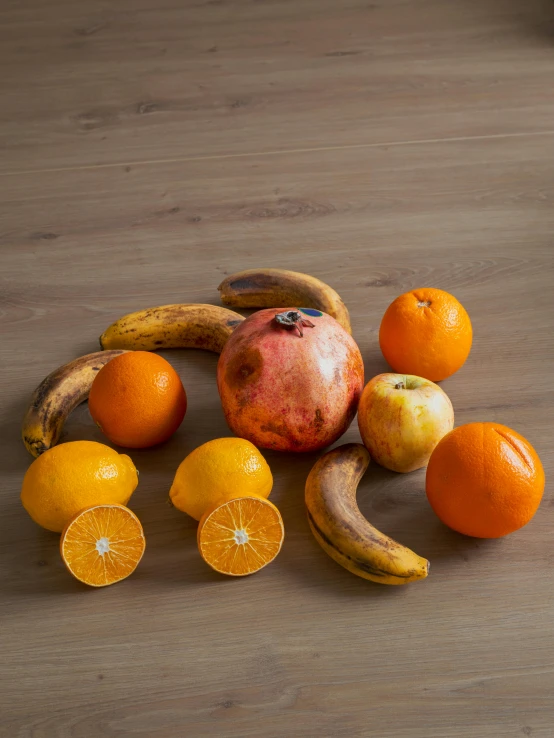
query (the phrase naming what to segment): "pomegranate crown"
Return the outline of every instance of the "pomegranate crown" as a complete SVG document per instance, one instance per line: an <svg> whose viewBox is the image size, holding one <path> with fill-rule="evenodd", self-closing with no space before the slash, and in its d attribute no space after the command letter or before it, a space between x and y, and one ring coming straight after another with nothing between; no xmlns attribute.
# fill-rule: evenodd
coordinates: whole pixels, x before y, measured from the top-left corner
<svg viewBox="0 0 554 738"><path fill-rule="evenodd" d="M321 311L309 308L304 308L302 309L290 310L275 314L274 319L280 326L288 330L298 330L299 335L303 338L303 328L308 327L312 328L316 325L305 316L309 315L313 317L321 317Z"/></svg>

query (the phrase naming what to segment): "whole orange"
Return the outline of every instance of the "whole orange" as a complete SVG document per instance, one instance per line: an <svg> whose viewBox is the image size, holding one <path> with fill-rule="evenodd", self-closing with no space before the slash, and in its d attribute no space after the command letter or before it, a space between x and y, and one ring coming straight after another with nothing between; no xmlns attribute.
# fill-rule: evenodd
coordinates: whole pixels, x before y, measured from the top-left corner
<svg viewBox="0 0 554 738"><path fill-rule="evenodd" d="M101 368L94 380L89 395L89 409L93 419L110 441L120 446L131 448L144 448L158 444L166 440L177 430L185 415L187 404L186 394L180 378L174 368L160 355L144 351L134 351L117 356Z"/></svg>
<svg viewBox="0 0 554 738"><path fill-rule="evenodd" d="M427 468L426 489L428 499L434 511L445 524L462 534L483 538L498 538L517 530L529 522L538 508L544 491L545 479L544 471L539 457L529 442L515 431L503 425L489 422L467 424L454 429L441 440L433 451Z"/></svg>
<svg viewBox="0 0 554 738"><path fill-rule="evenodd" d="M382 352L386 360L395 372L417 375L435 382L446 378L458 370L465 362L470 352L472 341L472 325L467 312L454 296L441 290L432 288L420 288L404 294L396 298L386 310L380 326L379 339Z"/></svg>

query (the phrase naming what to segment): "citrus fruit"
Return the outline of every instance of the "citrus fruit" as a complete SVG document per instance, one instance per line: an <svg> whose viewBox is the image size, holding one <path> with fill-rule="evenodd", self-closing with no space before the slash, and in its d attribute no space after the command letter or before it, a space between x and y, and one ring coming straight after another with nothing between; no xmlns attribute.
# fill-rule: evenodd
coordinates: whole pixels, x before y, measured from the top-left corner
<svg viewBox="0 0 554 738"><path fill-rule="evenodd" d="M408 292L396 298L387 309L380 324L379 341L382 352L386 360L395 372L418 375L435 382L446 378L458 370L465 362L470 352L472 341L472 325L467 312L454 296L441 290L432 288L423 288Z"/></svg>
<svg viewBox="0 0 554 738"><path fill-rule="evenodd" d="M130 448L143 448L159 444L166 440L177 430L185 415L187 404L186 394L179 376L173 367L162 357L154 353L143 351L133 351L116 357L100 369L93 382L89 396L89 409L92 417L105 435L115 444Z"/></svg>
<svg viewBox="0 0 554 738"><path fill-rule="evenodd" d="M243 439L230 437L212 440L198 447L189 454L179 466L170 490L170 498L176 508L199 520L207 509L213 507L221 500L234 496L258 495L265 498L269 496L273 483L271 471L263 456L251 442Z"/></svg>
<svg viewBox="0 0 554 738"><path fill-rule="evenodd" d="M58 445L46 451L31 464L24 477L21 493L21 498L23 505L33 520L44 528L60 533L71 518L86 507L97 504L127 503L138 483L138 473L131 459L103 444L90 441L75 441Z"/></svg>
<svg viewBox="0 0 554 738"><path fill-rule="evenodd" d="M539 457L529 442L513 430L503 425L488 422L463 425L448 433L438 444L432 454L427 468L426 489L428 499L435 512L444 523L458 532L471 536L483 538L495 538L504 536L520 528L530 521L539 506L544 491L545 479L543 468Z"/></svg>
<svg viewBox="0 0 554 738"><path fill-rule="evenodd" d="M145 540L141 523L135 514L124 505L96 505L81 511L67 524L61 536L60 549L63 561L75 578L88 585L98 587L109 585L128 577L136 568L141 559L145 549Z"/></svg>
<svg viewBox="0 0 554 738"><path fill-rule="evenodd" d="M280 551L284 537L284 529L281 516L276 506L262 497L249 496L236 498L226 501L205 513L200 522L197 537L199 550L203 559L216 571L233 576L242 576L256 572L272 561Z"/></svg>

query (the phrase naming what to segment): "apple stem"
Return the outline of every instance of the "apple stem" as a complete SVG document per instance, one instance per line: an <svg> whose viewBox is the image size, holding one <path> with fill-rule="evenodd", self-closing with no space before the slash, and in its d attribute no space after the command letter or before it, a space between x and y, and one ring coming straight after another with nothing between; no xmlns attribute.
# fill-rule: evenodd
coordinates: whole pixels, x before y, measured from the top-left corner
<svg viewBox="0 0 554 738"><path fill-rule="evenodd" d="M399 382L395 385L395 389L404 389L405 387L405 385L403 381Z"/></svg>

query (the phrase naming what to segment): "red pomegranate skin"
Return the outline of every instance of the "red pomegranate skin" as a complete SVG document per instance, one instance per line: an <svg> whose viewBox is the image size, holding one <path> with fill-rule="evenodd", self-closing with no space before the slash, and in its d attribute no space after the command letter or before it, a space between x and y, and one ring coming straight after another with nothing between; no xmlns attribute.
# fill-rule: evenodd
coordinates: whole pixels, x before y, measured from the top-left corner
<svg viewBox="0 0 554 738"><path fill-rule="evenodd" d="M302 317L313 323L313 327L303 326L303 338L296 327L289 329L276 322L274 315L298 308L271 308L258 311L238 326L226 343L219 359L217 375L218 387L226 419L233 433L263 448L297 452L315 451L331 444L345 432L355 416L364 383L363 361L357 344L335 319L324 313L310 309L300 309Z"/></svg>

